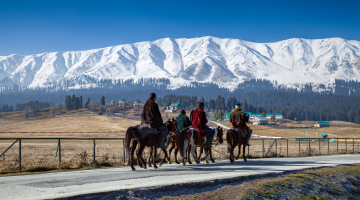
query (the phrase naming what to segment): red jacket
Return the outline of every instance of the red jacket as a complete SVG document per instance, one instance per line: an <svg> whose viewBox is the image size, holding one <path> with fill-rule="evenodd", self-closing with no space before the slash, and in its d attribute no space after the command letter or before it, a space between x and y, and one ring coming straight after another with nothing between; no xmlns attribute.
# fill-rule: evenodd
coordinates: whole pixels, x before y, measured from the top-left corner
<svg viewBox="0 0 360 200"><path fill-rule="evenodd" d="M192 112L192 127L196 129L201 132L206 128L206 123L208 122L206 116L205 112L199 108L198 108Z"/></svg>

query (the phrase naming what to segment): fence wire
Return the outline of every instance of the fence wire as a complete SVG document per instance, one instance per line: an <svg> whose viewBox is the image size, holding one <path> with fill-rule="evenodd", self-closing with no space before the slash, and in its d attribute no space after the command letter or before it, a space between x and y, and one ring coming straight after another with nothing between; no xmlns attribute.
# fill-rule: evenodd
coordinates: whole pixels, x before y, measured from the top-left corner
<svg viewBox="0 0 360 200"><path fill-rule="evenodd" d="M124 138L0 138L0 173L4 173L20 171L39 171L57 169L70 169L83 168L97 166L122 166L129 163L123 148L124 142ZM310 156L360 153L360 139L350 138L327 139L317 138L283 139L259 138L251 138L250 141L251 146L245 148L245 156L249 158L278 157L289 157ZM224 143L219 145L213 145L212 154L215 161L230 159L227 150L226 139ZM142 156L147 161L152 158L150 154L150 148L145 148ZM157 149L157 163L165 156L161 149ZM239 151L237 146L234 151L234 154L237 158ZM174 163L174 149L171 154L171 163ZM177 156L179 162L183 161L179 152ZM242 158L242 148L238 157ZM199 156L200 151L198 147L197 152ZM204 157L204 152L201 157Z"/></svg>

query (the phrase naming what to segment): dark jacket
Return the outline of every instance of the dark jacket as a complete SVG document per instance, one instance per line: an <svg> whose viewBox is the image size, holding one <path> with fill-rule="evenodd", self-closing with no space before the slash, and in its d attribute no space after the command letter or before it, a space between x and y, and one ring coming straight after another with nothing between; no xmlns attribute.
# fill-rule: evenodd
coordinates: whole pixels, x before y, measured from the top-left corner
<svg viewBox="0 0 360 200"><path fill-rule="evenodd" d="M246 123L247 122L249 121L249 115L247 115L240 109L234 109L230 115L230 117L229 117L233 127L242 129L245 134L248 134L250 130Z"/></svg>
<svg viewBox="0 0 360 200"><path fill-rule="evenodd" d="M153 128L158 128L163 126L163 122L158 105L154 102L150 100L147 100L144 105L141 117L142 120L141 121L142 124L148 124Z"/></svg>
<svg viewBox="0 0 360 200"><path fill-rule="evenodd" d="M177 127L180 132L183 128L189 127L191 124L191 123L189 119L186 115L187 114L179 114L177 118L176 117Z"/></svg>
<svg viewBox="0 0 360 200"><path fill-rule="evenodd" d="M206 123L208 122L206 116L205 112L199 108L197 108L192 114L192 127L193 127L199 131L202 132L206 127Z"/></svg>

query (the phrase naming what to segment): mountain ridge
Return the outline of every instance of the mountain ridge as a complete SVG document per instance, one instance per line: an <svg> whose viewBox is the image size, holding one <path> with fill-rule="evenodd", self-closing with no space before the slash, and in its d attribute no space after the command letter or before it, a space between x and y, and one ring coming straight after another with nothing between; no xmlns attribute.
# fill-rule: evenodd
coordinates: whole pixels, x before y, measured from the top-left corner
<svg viewBox="0 0 360 200"><path fill-rule="evenodd" d="M340 38L312 39L294 38L271 43L256 43L238 39L205 36L198 38L164 38L158 40L119 45L83 51L73 51L51 52L29 55L22 55L14 54L7 56L0 56L0 86L16 84L22 87L44 87L52 83L59 83L69 80L79 85L83 84L91 85L96 80L106 79L153 78L169 78L172 86L176 87L187 84L193 81L200 82L210 82L215 83L222 87L234 88L241 82L254 78L268 79L275 81L280 85L295 87L306 83L321 84L330 84L335 79L354 80L360 78L360 42L355 40L347 40ZM83 77L92 77L87 79Z"/></svg>

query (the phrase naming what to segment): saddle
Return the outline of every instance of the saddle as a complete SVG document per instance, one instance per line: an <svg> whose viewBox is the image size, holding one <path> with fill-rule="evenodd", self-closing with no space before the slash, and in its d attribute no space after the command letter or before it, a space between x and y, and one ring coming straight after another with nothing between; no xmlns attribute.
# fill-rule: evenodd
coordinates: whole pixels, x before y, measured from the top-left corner
<svg viewBox="0 0 360 200"><path fill-rule="evenodd" d="M147 135L152 134L158 134L158 132L153 128L146 124L140 124L133 127L136 128L139 132L140 133L142 138L145 138Z"/></svg>
<svg viewBox="0 0 360 200"><path fill-rule="evenodd" d="M238 137L240 138L243 137L247 137L247 133L246 135L243 130L239 128L234 128L232 129L238 133Z"/></svg>

